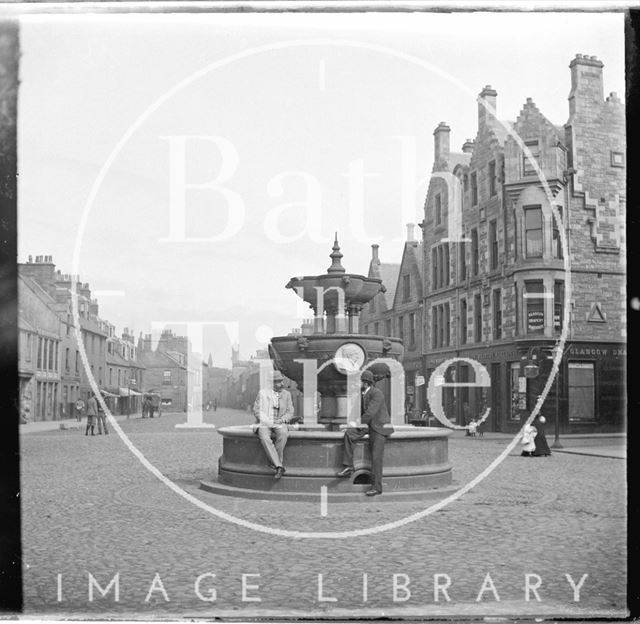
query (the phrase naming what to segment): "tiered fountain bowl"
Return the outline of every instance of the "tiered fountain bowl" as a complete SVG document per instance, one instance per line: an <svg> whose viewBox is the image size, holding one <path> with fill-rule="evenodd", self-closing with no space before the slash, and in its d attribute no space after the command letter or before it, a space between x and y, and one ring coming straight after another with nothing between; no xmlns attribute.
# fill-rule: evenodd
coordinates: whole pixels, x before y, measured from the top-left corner
<svg viewBox="0 0 640 624"><path fill-rule="evenodd" d="M342 468L343 431L351 417L347 397L347 375L368 368L382 383L390 374L388 365L374 360L384 359L401 362L403 354L402 341L397 338L360 334L359 317L362 307L385 288L380 279L346 273L341 264L342 255L336 239L331 255L332 265L324 275L292 278L286 287L295 291L314 311L313 331L272 338L269 350L274 366L303 390L303 365L295 360L313 359L321 370L316 379L321 401L319 412L314 408L303 414L303 423L290 430L284 454L285 475L277 481L252 426L233 426L217 430L223 438L223 451L218 463L218 481L201 481L201 488L215 493L255 498L317 499L323 487L333 500L344 501L362 497L362 492L370 487L371 462L367 442L359 443L354 454L354 475L346 479L335 476ZM404 424L403 400L390 403L393 432L385 441L383 476L384 500L395 500L399 497L414 498L441 494L452 482L452 467L448 458L448 439L452 432L442 428L420 427Z"/></svg>

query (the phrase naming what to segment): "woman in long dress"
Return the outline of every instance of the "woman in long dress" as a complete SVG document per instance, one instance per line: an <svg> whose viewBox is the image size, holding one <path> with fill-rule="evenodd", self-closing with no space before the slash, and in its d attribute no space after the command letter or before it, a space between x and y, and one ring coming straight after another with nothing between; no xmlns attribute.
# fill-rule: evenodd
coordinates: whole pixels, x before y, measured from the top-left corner
<svg viewBox="0 0 640 624"><path fill-rule="evenodd" d="M535 448L532 454L534 456L550 456L551 452L546 439L544 428L544 424L546 421L545 417L539 414L534 420L533 424L537 432L534 441Z"/></svg>

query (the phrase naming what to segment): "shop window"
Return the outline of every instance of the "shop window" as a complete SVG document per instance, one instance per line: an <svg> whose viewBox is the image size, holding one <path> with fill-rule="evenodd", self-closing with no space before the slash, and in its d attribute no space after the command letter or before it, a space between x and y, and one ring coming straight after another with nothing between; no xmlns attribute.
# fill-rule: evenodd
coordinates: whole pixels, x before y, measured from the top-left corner
<svg viewBox="0 0 640 624"><path fill-rule="evenodd" d="M540 206L529 206L524 208L525 216L525 254L527 258L538 257L542 257L543 248L542 243L543 238L542 221L542 211Z"/></svg>
<svg viewBox="0 0 640 624"><path fill-rule="evenodd" d="M543 282L541 280L537 281L529 281L525 282L525 302L527 330L527 334L539 334L544 333L545 321L544 305L545 301L544 294L545 294Z"/></svg>
<svg viewBox="0 0 640 624"><path fill-rule="evenodd" d="M564 283L563 281L554 281L554 331L561 331L563 324L564 300L565 296Z"/></svg>
<svg viewBox="0 0 640 624"><path fill-rule="evenodd" d="M595 405L595 374L593 362L568 362L568 392L569 422L592 422L596 420Z"/></svg>
<svg viewBox="0 0 640 624"><path fill-rule="evenodd" d="M526 378L520 376L520 362L514 362L510 364L510 395L511 401L509 413L509 420L514 421L520 421L520 410L526 408Z"/></svg>

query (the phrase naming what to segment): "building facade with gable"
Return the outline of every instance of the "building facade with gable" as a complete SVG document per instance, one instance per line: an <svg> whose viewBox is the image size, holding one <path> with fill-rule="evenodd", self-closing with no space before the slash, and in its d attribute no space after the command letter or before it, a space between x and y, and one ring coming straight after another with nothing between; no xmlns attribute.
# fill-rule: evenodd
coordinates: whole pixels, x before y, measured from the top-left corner
<svg viewBox="0 0 640 624"><path fill-rule="evenodd" d="M569 121L563 126L553 125L528 98L515 122L500 122L495 115L498 94L490 86L481 91L478 106L478 131L474 142L465 142L469 163L455 162L449 151L449 128L443 123L435 130L434 172L451 172L459 183L457 194L442 176L432 179L425 203L422 246L430 269L425 272L424 368L427 379L437 370L445 382L473 383L476 378L472 363L458 360L463 357L483 364L490 376L489 387L444 387L444 412L454 424L464 424L491 408L484 428L496 431L517 431L547 384L551 388L541 411L560 432L610 432L624 429L626 332L624 277L625 145L624 108L614 93L604 99L602 65L596 58L577 55L570 65ZM549 385L552 350L565 337L558 375ZM524 364L535 364L536 377L524 377ZM442 365L450 359L458 359L453 366Z"/></svg>

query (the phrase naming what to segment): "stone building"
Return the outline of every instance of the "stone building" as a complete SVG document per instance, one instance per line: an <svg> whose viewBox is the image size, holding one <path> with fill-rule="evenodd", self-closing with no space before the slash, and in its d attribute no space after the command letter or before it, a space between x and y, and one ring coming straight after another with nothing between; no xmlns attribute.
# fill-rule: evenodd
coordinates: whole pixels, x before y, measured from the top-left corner
<svg viewBox="0 0 640 624"><path fill-rule="evenodd" d="M392 336L396 335L397 328L394 324L393 311L393 306L400 267L399 263L382 263L379 256L379 245L375 243L372 247L372 254L367 277L381 279L384 291L376 295L362 310L360 320L360 326L365 334Z"/></svg>
<svg viewBox="0 0 640 624"><path fill-rule="evenodd" d="M154 347L151 333L139 338L137 353L139 362L144 368L144 392L154 392L160 394L161 400L161 408L166 411L187 411L189 404L189 386L202 388L202 365L198 371L188 367L188 359L190 351L190 345L187 337L174 334L170 329L164 329Z"/></svg>
<svg viewBox="0 0 640 624"><path fill-rule="evenodd" d="M624 427L624 366L625 352L624 239L625 165L624 108L614 93L604 100L602 63L593 57L577 56L571 63L571 91L569 97L569 120L563 127L552 124L528 98L515 122L501 122L496 118L497 92L485 86L478 101L478 131L474 142L466 141L462 154L449 153L449 128L443 123L436 128L434 173L450 173L452 177L433 177L428 191L423 225L426 274L424 366L427 378L447 360L464 357L481 363L491 375L489 387L447 387L444 391L444 411L452 422L461 424L491 408L487 430L515 431L533 407L548 378L553 347L566 335L560 370L542 410L553 424L558 417L559 432L619 431ZM472 383L476 377L470 362L458 361L439 370L445 382ZM523 363L536 364L538 376L525 378ZM568 243L566 251L561 244L563 231Z"/></svg>
<svg viewBox="0 0 640 624"><path fill-rule="evenodd" d="M59 419L61 414L60 399L61 378L60 373L60 352L62 324L54 308L55 302L34 278L18 275L18 309L19 353L18 368L20 385L19 392L21 416L26 420L42 421Z"/></svg>

